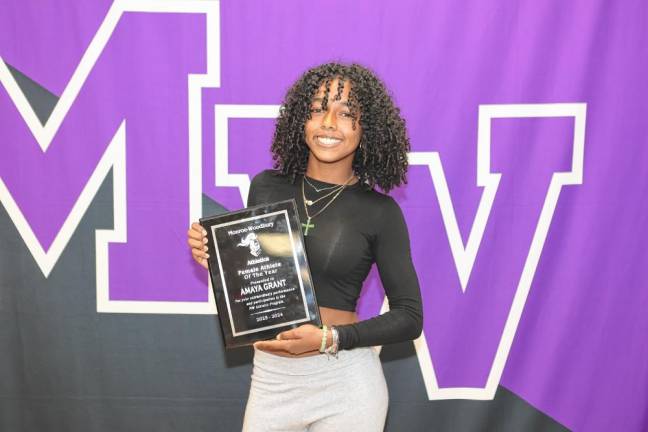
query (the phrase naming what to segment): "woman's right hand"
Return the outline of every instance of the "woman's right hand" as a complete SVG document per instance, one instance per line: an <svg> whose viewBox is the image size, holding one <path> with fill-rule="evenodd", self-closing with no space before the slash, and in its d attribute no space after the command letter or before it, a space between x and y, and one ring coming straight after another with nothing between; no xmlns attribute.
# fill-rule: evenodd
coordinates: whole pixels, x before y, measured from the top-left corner
<svg viewBox="0 0 648 432"><path fill-rule="evenodd" d="M188 243L191 248L192 258L205 268L208 269L207 259L209 256L207 253L207 236L206 238L207 233L199 223L193 222L188 232Z"/></svg>

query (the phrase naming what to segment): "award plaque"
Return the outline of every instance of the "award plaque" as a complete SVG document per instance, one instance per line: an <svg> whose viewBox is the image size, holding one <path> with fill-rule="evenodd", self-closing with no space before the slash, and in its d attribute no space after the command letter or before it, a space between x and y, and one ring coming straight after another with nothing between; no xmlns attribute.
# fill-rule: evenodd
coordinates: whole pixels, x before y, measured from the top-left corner
<svg viewBox="0 0 648 432"><path fill-rule="evenodd" d="M226 348L249 345L259 340L273 338L280 332L309 323L320 326L321 322L311 276L306 257L301 228L295 203L293 199L265 205L261 205L200 219L200 223L208 233L208 266Z"/></svg>

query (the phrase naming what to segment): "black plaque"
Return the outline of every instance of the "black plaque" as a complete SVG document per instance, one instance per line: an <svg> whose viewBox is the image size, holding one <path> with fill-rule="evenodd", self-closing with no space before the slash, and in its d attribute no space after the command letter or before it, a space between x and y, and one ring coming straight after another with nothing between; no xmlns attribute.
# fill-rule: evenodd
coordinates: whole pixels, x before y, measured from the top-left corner
<svg viewBox="0 0 648 432"><path fill-rule="evenodd" d="M200 219L200 223L208 233L208 266L226 348L249 345L258 340L273 338L280 332L309 323L320 326L321 321L305 252L301 228L295 202L291 200L257 206Z"/></svg>

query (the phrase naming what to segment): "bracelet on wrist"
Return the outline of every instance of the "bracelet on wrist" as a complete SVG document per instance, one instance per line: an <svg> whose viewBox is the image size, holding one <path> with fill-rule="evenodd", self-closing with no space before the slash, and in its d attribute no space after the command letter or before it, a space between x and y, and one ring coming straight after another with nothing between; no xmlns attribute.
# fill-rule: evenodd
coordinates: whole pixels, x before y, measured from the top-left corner
<svg viewBox="0 0 648 432"><path fill-rule="evenodd" d="M322 334L322 338L320 347L319 351L320 353L324 353L326 349L327 337L327 325L323 325L322 328L323 333Z"/></svg>
<svg viewBox="0 0 648 432"><path fill-rule="evenodd" d="M329 358L332 356L336 358L337 358L339 346L339 334L337 329L334 326L330 327L332 339L332 343L329 347L324 350L324 352Z"/></svg>

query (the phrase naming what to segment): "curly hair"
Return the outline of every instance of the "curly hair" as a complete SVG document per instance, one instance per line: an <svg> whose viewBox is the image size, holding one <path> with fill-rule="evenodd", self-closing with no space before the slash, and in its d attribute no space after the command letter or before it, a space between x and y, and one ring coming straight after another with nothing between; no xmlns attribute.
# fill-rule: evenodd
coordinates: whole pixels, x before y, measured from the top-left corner
<svg viewBox="0 0 648 432"><path fill-rule="evenodd" d="M407 153L410 147L404 120L384 85L371 70L357 64L328 63L307 70L289 89L280 110L271 147L275 169L294 180L305 173L309 154L309 149L305 140L304 125L311 115L311 101L322 85L326 85L322 106L326 111L330 93L330 83L338 78L337 94L333 98L339 99L346 81L350 82L349 105L354 118L353 128L357 127L354 119L358 119L362 130L360 144L356 150L352 164L352 169L361 182L369 188L376 186L386 192L407 182L406 175L408 164Z"/></svg>

